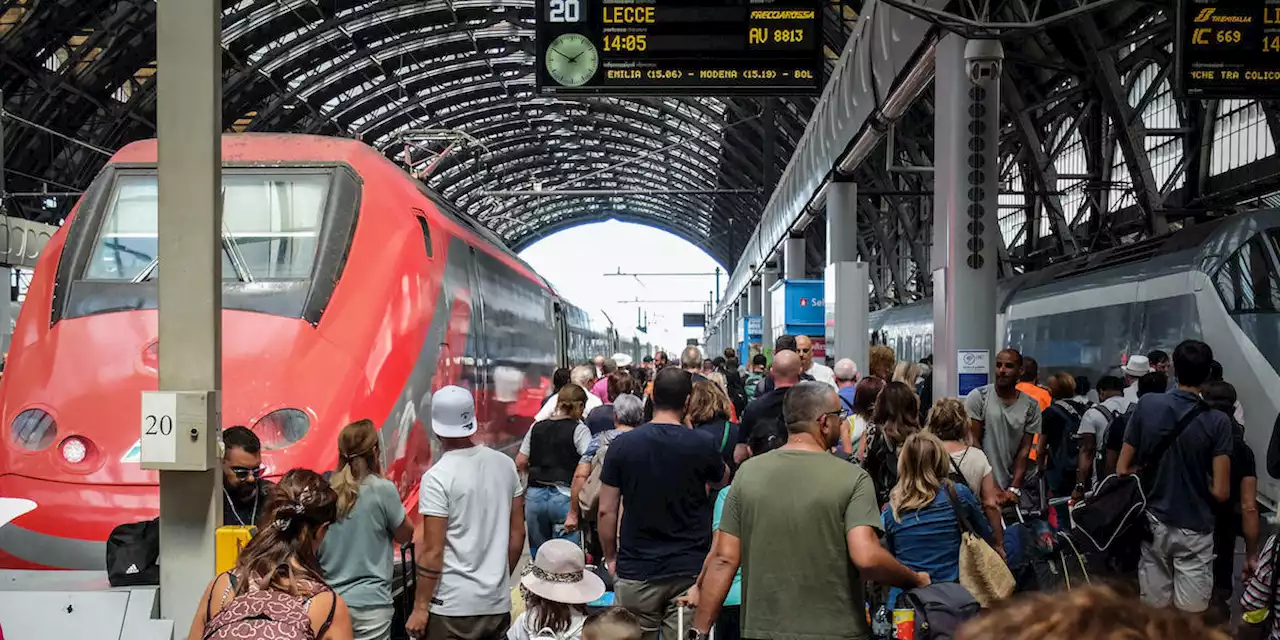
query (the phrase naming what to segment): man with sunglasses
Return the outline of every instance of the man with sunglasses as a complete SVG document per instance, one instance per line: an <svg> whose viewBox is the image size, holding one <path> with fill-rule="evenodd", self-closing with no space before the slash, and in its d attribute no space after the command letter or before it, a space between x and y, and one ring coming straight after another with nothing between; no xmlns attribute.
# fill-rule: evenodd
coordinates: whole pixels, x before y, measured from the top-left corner
<svg viewBox="0 0 1280 640"><path fill-rule="evenodd" d="M259 518L266 510L269 489L273 485L263 477L260 439L251 430L243 426L235 426L222 431L223 452L222 463L224 481L223 488L224 526L257 526Z"/></svg>
<svg viewBox="0 0 1280 640"><path fill-rule="evenodd" d="M834 389L817 381L798 382L784 392L785 445L747 461L729 487L714 546L700 575L697 611L683 640L707 640L738 569L764 579L741 582L741 638L870 638L869 624L863 612L865 580L906 589L930 585L930 577L902 565L880 542L882 527L871 477L859 465L851 465L828 452L840 442L844 411ZM799 358L790 354L797 369Z"/></svg>

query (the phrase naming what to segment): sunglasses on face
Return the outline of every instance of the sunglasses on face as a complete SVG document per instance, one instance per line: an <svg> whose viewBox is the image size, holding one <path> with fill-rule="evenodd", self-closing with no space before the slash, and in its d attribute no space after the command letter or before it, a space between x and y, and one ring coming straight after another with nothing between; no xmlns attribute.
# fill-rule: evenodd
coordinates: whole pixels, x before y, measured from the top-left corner
<svg viewBox="0 0 1280 640"><path fill-rule="evenodd" d="M832 416L838 416L842 421L847 419L851 413L846 409L842 408L842 409L826 413L823 417Z"/></svg>
<svg viewBox="0 0 1280 640"><path fill-rule="evenodd" d="M238 480L246 480L252 477L255 479L262 477L263 472L263 468L260 466L255 468L239 467L232 467L231 470Z"/></svg>

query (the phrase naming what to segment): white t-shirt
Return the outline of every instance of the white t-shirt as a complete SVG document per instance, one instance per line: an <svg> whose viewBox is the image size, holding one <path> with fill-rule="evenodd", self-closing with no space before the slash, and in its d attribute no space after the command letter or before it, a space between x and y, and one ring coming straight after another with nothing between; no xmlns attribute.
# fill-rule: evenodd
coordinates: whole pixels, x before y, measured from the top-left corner
<svg viewBox="0 0 1280 640"><path fill-rule="evenodd" d="M1127 411L1129 405L1138 402L1138 383L1136 380L1124 389L1123 397L1126 402L1124 406L1124 410Z"/></svg>
<svg viewBox="0 0 1280 640"><path fill-rule="evenodd" d="M837 388L833 369L824 365L814 361L806 373L812 377L817 381L826 383L834 388Z"/></svg>
<svg viewBox="0 0 1280 640"><path fill-rule="evenodd" d="M982 485L983 480L987 475L992 474L992 467L986 455L981 449L974 447L968 447L963 450L950 453L951 458L964 476L966 483L975 496L981 497Z"/></svg>
<svg viewBox="0 0 1280 640"><path fill-rule="evenodd" d="M1110 424L1105 414L1098 410L1091 408L1082 415L1078 434L1094 434L1099 450L1105 449L1103 445L1106 441L1106 434ZM1113 416L1123 415L1129 406L1129 402L1121 395L1111 397L1099 404L1111 412Z"/></svg>
<svg viewBox="0 0 1280 640"><path fill-rule="evenodd" d="M507 634L508 640L577 640L581 635L586 616L571 610L571 618L569 627L565 632L555 633L547 629L545 631L531 628L534 623L534 618L529 611L523 611L509 628Z"/></svg>
<svg viewBox="0 0 1280 640"><path fill-rule="evenodd" d="M556 407L558 395L552 395L545 403L535 416L535 422L549 419L554 414ZM583 415L589 415L593 409L603 404L599 398L590 392L590 390L584 389L588 393Z"/></svg>
<svg viewBox="0 0 1280 640"><path fill-rule="evenodd" d="M512 606L508 584L508 546L512 501L524 493L514 463L509 456L483 446L447 451L422 476L418 511L425 516L448 518L442 573L431 609L432 614L451 616L495 615L509 612Z"/></svg>

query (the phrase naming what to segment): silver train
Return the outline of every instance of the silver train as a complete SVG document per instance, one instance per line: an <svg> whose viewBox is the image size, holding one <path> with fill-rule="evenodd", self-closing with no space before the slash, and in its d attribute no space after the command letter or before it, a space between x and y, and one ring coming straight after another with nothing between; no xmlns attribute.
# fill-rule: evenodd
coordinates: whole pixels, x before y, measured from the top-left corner
<svg viewBox="0 0 1280 640"><path fill-rule="evenodd" d="M1116 374L1124 357L1160 349L1170 352L1182 339L1195 338L1209 343L1228 380L1236 387L1244 412L1246 439L1259 462L1259 499L1274 510L1280 501L1280 483L1265 473L1268 446L1280 408L1280 266L1280 210L1261 210L1229 216L1163 237L1086 256L999 283L996 344L1015 348L1039 361L1042 377L1059 370L1086 376L1093 382L1105 374ZM917 361L932 353L932 304L926 300L914 304L871 313L869 327L873 343L889 345L900 360Z"/></svg>

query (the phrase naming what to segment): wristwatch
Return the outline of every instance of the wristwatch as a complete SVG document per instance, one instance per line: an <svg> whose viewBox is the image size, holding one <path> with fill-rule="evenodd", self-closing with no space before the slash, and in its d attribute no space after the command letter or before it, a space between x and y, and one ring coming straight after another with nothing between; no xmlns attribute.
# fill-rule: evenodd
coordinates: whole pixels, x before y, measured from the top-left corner
<svg viewBox="0 0 1280 640"><path fill-rule="evenodd" d="M691 627L685 631L685 640L708 640L708 634L700 631L695 628Z"/></svg>

